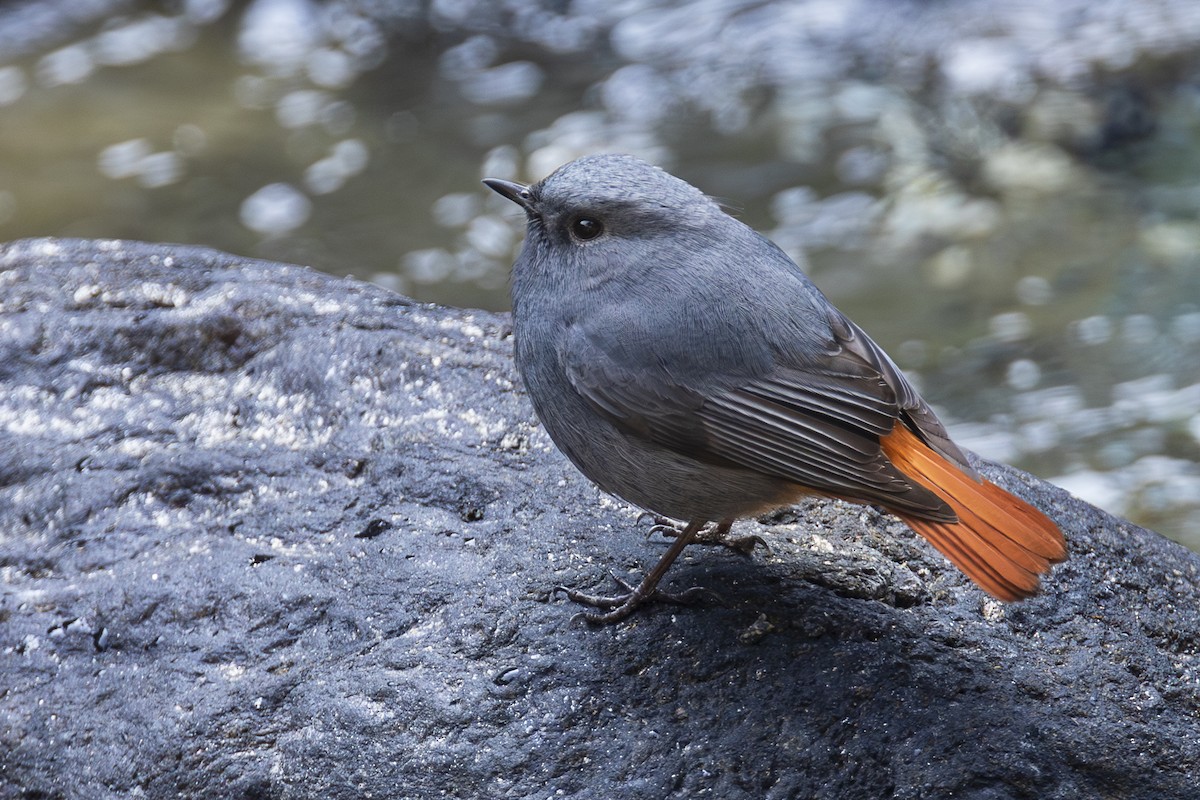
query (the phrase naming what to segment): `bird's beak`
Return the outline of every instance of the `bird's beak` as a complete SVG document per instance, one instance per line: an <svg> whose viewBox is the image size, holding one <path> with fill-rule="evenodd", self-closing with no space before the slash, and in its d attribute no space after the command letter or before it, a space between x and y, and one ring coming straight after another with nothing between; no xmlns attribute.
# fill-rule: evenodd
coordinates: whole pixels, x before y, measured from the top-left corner
<svg viewBox="0 0 1200 800"><path fill-rule="evenodd" d="M519 183L493 178L486 178L482 182L491 189L507 199L519 205L526 210L530 209L532 201L532 196L528 186Z"/></svg>

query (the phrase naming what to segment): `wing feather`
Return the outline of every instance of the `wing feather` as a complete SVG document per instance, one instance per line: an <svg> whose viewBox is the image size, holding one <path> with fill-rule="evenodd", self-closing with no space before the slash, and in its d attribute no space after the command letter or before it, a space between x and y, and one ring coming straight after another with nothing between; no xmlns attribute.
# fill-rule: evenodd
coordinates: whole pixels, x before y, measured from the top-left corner
<svg viewBox="0 0 1200 800"><path fill-rule="evenodd" d="M962 466L967 460L949 440L940 422L886 356L864 333L836 311L831 311L822 351L790 352L779 347L767 367L749 372L744 364L733 363L684 378L672 372L673 360L654 349L671 345L630 333L608 346L577 327L569 332L563 363L571 385L601 414L623 430L699 460L755 470L791 481L812 491L861 502L880 503L918 517L953 522L956 515L942 499L896 469L879 443L901 420L914 426L918 437Z"/></svg>

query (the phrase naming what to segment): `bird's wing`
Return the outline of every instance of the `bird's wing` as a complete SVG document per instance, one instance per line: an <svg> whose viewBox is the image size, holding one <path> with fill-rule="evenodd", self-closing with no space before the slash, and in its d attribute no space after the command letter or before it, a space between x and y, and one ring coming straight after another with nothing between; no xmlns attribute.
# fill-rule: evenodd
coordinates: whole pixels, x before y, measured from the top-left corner
<svg viewBox="0 0 1200 800"><path fill-rule="evenodd" d="M814 491L863 502L877 503L924 517L952 521L955 516L942 500L903 475L884 454L880 442L901 419L928 443L948 440L940 423L886 356L863 332L835 311L825 351L791 359L782 351L769 368L749 375L732 365L702 376L682 379L672 375L671 362L646 343L647 351L629 358L630 339L625 339L619 359L603 341L576 328L568 334L563 363L572 386L600 413L627 432L702 461L736 465L789 480ZM948 446L966 463L952 443Z"/></svg>
<svg viewBox="0 0 1200 800"><path fill-rule="evenodd" d="M858 326L831 306L828 312L833 348L830 357L844 364L848 361L859 361L872 373L876 372L890 390L895 393L895 401L902 416L919 439L975 480L980 476L969 463L965 455L951 439L940 420L886 353Z"/></svg>

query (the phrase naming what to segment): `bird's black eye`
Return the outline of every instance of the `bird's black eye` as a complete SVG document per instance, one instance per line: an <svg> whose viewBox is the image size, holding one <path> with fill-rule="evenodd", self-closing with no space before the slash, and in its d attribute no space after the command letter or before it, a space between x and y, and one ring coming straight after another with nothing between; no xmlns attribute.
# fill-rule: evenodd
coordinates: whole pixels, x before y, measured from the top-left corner
<svg viewBox="0 0 1200 800"><path fill-rule="evenodd" d="M598 220L588 217L578 217L570 222L570 231L573 237L581 241L585 241L593 239L599 236L603 231L603 226Z"/></svg>

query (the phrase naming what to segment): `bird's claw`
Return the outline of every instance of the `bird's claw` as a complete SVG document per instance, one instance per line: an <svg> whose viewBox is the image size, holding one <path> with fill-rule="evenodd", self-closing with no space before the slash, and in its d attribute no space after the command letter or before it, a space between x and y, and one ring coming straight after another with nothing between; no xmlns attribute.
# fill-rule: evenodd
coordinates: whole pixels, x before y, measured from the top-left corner
<svg viewBox="0 0 1200 800"><path fill-rule="evenodd" d="M553 593L562 592L572 602L593 607L602 611L581 611L572 618L580 618L591 624L609 624L625 619L637 608L648 601L662 601L682 605L690 604L704 596L721 599L716 593L703 587L693 587L678 593L668 592L655 588L649 591L643 590L641 586L635 586L612 572L611 577L623 591L615 595L605 595L591 594L563 586L556 586Z"/></svg>
<svg viewBox="0 0 1200 800"><path fill-rule="evenodd" d="M706 527L696 534L692 541L696 544L725 547L743 555L751 555L756 547L761 545L765 550L770 551L767 541L757 534L730 536L731 524L722 523ZM681 528L670 520L659 516L651 515L655 522L648 532L647 536L660 535L666 538L677 538L682 532Z"/></svg>

